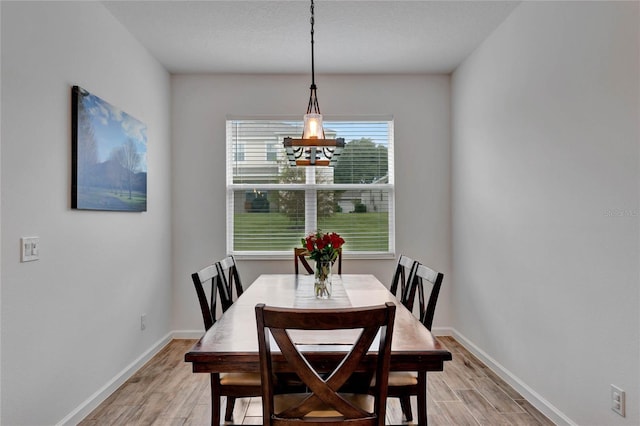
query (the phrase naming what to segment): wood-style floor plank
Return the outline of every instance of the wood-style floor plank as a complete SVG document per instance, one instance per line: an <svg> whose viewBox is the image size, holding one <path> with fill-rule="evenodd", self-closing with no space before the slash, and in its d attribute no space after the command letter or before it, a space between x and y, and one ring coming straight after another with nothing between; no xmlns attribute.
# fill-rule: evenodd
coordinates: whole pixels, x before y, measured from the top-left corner
<svg viewBox="0 0 640 426"><path fill-rule="evenodd" d="M517 399L516 401L523 409L525 411L538 422L536 423L543 426L554 426L554 423L550 420L534 407L527 401L523 399Z"/></svg>
<svg viewBox="0 0 640 426"><path fill-rule="evenodd" d="M511 423L500 413L475 389L463 389L455 391L457 394L476 420L482 425L508 425Z"/></svg>
<svg viewBox="0 0 640 426"><path fill-rule="evenodd" d="M457 400L459 401L445 401L437 403L442 413L442 424L447 424L459 426L478 426L479 424L477 420L473 416L463 401Z"/></svg>
<svg viewBox="0 0 640 426"><path fill-rule="evenodd" d="M184 355L196 341L193 340L173 340L82 421L79 426L133 425L172 426L207 426L210 422L210 384L208 374L192 374L191 364L184 362ZM553 426L552 422L548 419L454 339L449 336L437 337L452 353L453 361L445 363L445 371L428 373L428 420L430 425L446 425L465 426L496 425ZM262 425L261 398L236 399L234 411L234 424L251 425ZM414 423L404 422L398 398L388 399L386 422L391 425L416 424L417 402L415 397L411 400L414 417ZM224 411L227 402L223 398L221 402Z"/></svg>
<svg viewBox="0 0 640 426"><path fill-rule="evenodd" d="M479 379L476 389L485 397L498 412L505 413L524 413L524 411L519 404L518 404L512 399L496 384L487 378Z"/></svg>

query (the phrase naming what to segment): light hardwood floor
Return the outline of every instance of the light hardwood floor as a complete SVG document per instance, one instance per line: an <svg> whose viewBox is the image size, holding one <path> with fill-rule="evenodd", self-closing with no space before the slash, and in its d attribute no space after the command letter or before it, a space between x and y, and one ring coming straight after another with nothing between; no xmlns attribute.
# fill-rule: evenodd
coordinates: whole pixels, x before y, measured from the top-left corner
<svg viewBox="0 0 640 426"><path fill-rule="evenodd" d="M208 375L191 373L191 364L183 362L184 353L188 351L195 340L174 340L168 345L81 422L79 426L112 425L164 425L168 426L189 425L210 425L210 388ZM453 360L445 363L445 371L428 373L428 420L431 425L554 425L550 421L451 337L438 337L440 341L453 353ZM261 398L238 399L234 411L235 424L262 425ZM416 424L403 422L398 399L390 398L387 405L387 424ZM414 417L417 412L414 399Z"/></svg>

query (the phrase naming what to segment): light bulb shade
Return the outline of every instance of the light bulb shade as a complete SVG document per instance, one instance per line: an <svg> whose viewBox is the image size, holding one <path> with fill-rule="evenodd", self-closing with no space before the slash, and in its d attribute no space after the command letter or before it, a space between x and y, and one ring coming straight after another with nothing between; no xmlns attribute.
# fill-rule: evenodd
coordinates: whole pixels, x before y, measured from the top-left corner
<svg viewBox="0 0 640 426"><path fill-rule="evenodd" d="M321 114L313 113L309 113L304 115L304 123L303 134L302 139L324 139L323 123L323 119Z"/></svg>

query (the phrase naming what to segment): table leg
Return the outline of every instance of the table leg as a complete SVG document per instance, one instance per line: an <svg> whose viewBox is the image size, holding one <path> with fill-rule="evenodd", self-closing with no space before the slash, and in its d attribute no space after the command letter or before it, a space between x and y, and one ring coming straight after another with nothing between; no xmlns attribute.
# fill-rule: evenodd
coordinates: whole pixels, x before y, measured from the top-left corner
<svg viewBox="0 0 640 426"><path fill-rule="evenodd" d="M427 417L427 375L426 371L418 371L417 395L418 417L418 424L422 426L428 424Z"/></svg>
<svg viewBox="0 0 640 426"><path fill-rule="evenodd" d="M219 373L210 373L211 385L211 426L220 426L220 377Z"/></svg>

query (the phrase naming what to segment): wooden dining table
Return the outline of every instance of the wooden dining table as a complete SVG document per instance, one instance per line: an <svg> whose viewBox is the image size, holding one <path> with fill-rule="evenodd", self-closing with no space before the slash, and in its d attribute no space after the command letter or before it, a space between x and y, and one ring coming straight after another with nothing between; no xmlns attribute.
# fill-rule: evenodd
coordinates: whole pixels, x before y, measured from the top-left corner
<svg viewBox="0 0 640 426"><path fill-rule="evenodd" d="M399 302L375 276L366 274L332 275L332 293L330 299L316 299L313 289L314 277L310 275L266 274L258 277L220 318L185 355L185 362L191 362L193 373L260 372L255 312L255 304L262 303L271 306L313 309L359 307L378 305L391 301L397 305L392 341L392 350L390 364L390 371L412 371L418 373L419 398L427 399L427 371L443 371L445 361L451 360L452 356L417 318ZM331 340L326 340L327 336L300 335L298 343L304 346L303 352L309 361L315 364L325 363L329 369L342 359L344 352L340 347L353 341L353 334L332 331ZM371 352L361 367L363 371L371 369L375 362L377 342L373 343ZM276 362L279 371L286 372L286 362Z"/></svg>

